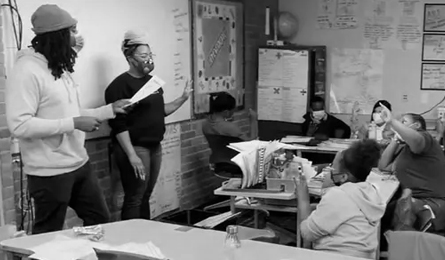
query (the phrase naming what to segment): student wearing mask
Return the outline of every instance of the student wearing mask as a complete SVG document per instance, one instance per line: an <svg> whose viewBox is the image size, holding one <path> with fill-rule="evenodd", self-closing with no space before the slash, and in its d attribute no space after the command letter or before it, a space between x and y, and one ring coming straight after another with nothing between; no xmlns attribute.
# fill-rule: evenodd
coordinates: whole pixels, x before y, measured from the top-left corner
<svg viewBox="0 0 445 260"><path fill-rule="evenodd" d="M162 152L161 142L164 136L165 128L165 117L173 113L187 101L191 92L191 82L187 81L182 95L170 103L165 104L163 94L164 92L162 88L131 107L127 115L119 115L108 122L113 132L111 134L114 146L114 155L120 174L124 192L124 200L121 215L122 220L138 218L150 219L149 200L156 183L161 166ZM154 70L153 55L150 48L148 38L144 33L135 31L126 31L121 47L122 51L129 65L129 70L121 74L110 83L105 93L105 99L107 104L123 98L132 98L152 77L149 73Z"/></svg>
<svg viewBox="0 0 445 260"><path fill-rule="evenodd" d="M109 212L97 179L92 171L85 145L85 133L97 130L103 121L114 117L116 113L125 113L123 107L128 104L129 100L116 100L111 104L95 109L80 109L78 87L71 76L78 53L84 43L75 38L77 21L66 11L55 5L42 5L32 15L31 20L35 34L31 48L20 51L6 86L6 113L8 126L13 136L19 139L25 172L27 176L29 192L34 201L35 209L35 218L32 233L35 234L59 230L63 229L67 207L73 208L86 226L109 222Z"/></svg>
<svg viewBox="0 0 445 260"><path fill-rule="evenodd" d="M300 227L304 243L311 242L314 249L356 257L374 259L378 245L378 228L379 222L384 213L386 204L381 200L378 190L366 180L372 168L376 166L380 157L380 147L375 140L365 139L354 142L348 149L336 154L331 171L331 178L336 187L331 187L322 198L316 209L311 212L306 178L302 175L297 181L297 194L300 217L302 221Z"/></svg>
<svg viewBox="0 0 445 260"><path fill-rule="evenodd" d="M382 145L386 146L391 140L394 135L393 131L390 128L381 117L382 106L380 105L382 104L391 110L391 105L388 101L384 100L379 100L374 105L370 123L366 123L359 129L358 138L361 139L366 138L370 138L374 139ZM375 131L373 136L369 136L370 128Z"/></svg>
<svg viewBox="0 0 445 260"><path fill-rule="evenodd" d="M392 163L394 164L394 171L403 189L403 193L400 199L389 204L382 225L383 228L391 228L395 225L401 225L405 228L420 228L414 224L425 223L425 215L430 208L435 217L428 232L445 232L445 175L443 172L445 168L445 158L442 150L439 144L426 130L426 123L423 117L417 114L408 113L404 115L400 121L394 119L390 110L382 105L383 109L381 114L386 123L394 130L395 136L383 153L379 164L379 168ZM409 218L410 214L406 214L405 209L409 209L414 218ZM430 212L429 220L433 219ZM396 155L398 149L400 152Z"/></svg>
<svg viewBox="0 0 445 260"><path fill-rule="evenodd" d="M350 138L351 131L349 126L339 119L329 114L325 110L325 105L324 101L321 97L315 96L311 101L310 110L304 117L305 120L302 126L303 134L309 136L321 139L334 138Z"/></svg>

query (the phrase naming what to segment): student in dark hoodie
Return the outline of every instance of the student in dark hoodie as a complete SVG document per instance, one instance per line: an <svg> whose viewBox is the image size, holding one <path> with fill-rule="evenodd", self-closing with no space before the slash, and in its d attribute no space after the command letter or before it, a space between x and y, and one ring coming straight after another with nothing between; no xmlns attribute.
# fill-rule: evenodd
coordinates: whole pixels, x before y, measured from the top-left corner
<svg viewBox="0 0 445 260"><path fill-rule="evenodd" d="M322 198L316 209L310 214L309 196L306 179L303 174L297 181L298 204L302 221L300 227L304 242L312 242L314 249L337 253L349 256L374 259L378 245L378 224L384 213L386 205L382 200L376 188L366 180L372 168L376 166L380 157L380 146L375 140L365 139L353 143L350 148L336 154L331 171L331 178L336 187L330 188Z"/></svg>

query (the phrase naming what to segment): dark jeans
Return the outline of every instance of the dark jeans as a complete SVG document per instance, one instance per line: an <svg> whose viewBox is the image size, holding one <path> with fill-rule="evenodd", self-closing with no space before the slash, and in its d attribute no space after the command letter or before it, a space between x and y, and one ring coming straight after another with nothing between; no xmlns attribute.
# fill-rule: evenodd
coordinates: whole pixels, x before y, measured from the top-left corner
<svg viewBox="0 0 445 260"><path fill-rule="evenodd" d="M64 224L67 208L68 206L72 208L83 221L84 226L95 225L105 223L109 221L109 212L101 189L98 182L98 178L92 172L90 163L89 162L75 171L54 176L44 177L28 175L28 186L31 196L34 200L35 210L35 218L32 233L36 234L54 231L62 230Z"/></svg>
<svg viewBox="0 0 445 260"><path fill-rule="evenodd" d="M145 182L137 177L127 155L119 144L115 144L114 156L120 173L123 189L125 194L121 214L121 219L124 220L139 218L150 219L150 208L149 201L159 175L162 161L162 148L160 144L150 148L135 146L134 148L137 154L142 161L144 165L146 173Z"/></svg>

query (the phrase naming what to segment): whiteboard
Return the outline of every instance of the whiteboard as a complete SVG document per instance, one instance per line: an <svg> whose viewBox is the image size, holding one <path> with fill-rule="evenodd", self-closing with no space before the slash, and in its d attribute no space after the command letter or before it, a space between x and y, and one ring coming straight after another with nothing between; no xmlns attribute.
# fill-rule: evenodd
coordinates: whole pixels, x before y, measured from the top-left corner
<svg viewBox="0 0 445 260"><path fill-rule="evenodd" d="M29 46L34 35L31 23L31 16L40 5L48 3L55 4L69 12L78 22L77 28L85 39L85 44L76 62L74 77L80 87L81 105L87 108L94 108L104 104L104 93L107 86L116 77L128 69L128 64L121 50L121 44L125 32L130 29L144 30L150 38L150 46L154 55L155 69L152 74L157 75L167 83L164 89L164 98L166 103L171 102L182 94L186 80L191 78L190 53L189 10L189 3L185 0L57 0L46 1L26 0L17 0L17 5L23 21L23 37L22 48ZM166 118L166 124L191 119L191 112L190 101L187 101L178 111ZM87 138L91 138L107 136L109 132L108 124L104 123L99 130Z"/></svg>

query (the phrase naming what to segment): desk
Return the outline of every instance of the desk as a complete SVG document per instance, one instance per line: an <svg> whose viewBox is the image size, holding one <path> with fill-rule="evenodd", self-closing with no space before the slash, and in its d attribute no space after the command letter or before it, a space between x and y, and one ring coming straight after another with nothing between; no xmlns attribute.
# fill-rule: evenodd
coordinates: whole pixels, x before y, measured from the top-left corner
<svg viewBox="0 0 445 260"><path fill-rule="evenodd" d="M309 146L298 144L302 143L297 140L305 140L310 139L310 137L292 136L288 136L283 138L281 142L296 145L301 149L297 149L301 152L324 153L331 154L335 154L346 149L352 142L357 141L354 139L341 139L331 138L328 140L322 142L316 146Z"/></svg>
<svg viewBox="0 0 445 260"><path fill-rule="evenodd" d="M145 220L130 220L126 221L116 222L103 225L105 232L105 239L103 242L113 245L117 245L129 242L146 242L151 241L160 248L164 255L173 260L206 260L213 259L217 260L221 259L224 241L226 235L224 232L195 228L191 228L185 231L176 230L182 226ZM239 259L248 260L256 260L307 259L322 260L326 259L335 260L360 260L360 258L348 257L340 255L298 248L260 242L243 240ZM74 237L72 230L63 230L65 231L54 232L7 240L0 243L0 247L7 252L22 255L29 255L33 253L30 249L54 238L58 233L70 237Z"/></svg>

